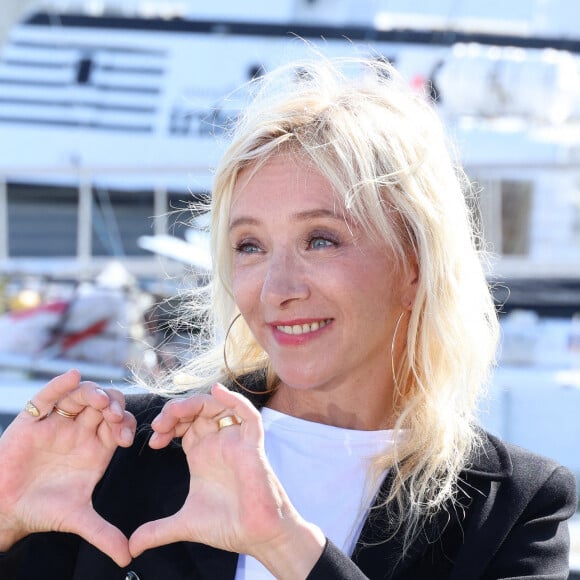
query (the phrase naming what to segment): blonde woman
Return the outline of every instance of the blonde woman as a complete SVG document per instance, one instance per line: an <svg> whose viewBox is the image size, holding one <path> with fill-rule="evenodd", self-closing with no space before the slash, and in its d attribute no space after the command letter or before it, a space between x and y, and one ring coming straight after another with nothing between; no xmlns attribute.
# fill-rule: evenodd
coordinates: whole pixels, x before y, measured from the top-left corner
<svg viewBox="0 0 580 580"><path fill-rule="evenodd" d="M0 576L10 578L254 579L263 578L439 578L568 577L568 520L576 508L576 486L571 472L551 461L502 443L476 426L476 406L494 360L498 326L467 204L465 184L451 157L440 122L425 98L410 91L387 64L376 61L329 61L319 58L278 69L258 80L255 98L239 121L231 143L216 173L211 206L215 272L210 286L191 297L208 330L201 340L215 345L176 374L173 387L156 394L128 397L127 404L120 393L81 382L75 371L57 378L36 395L0 440L0 550Z"/></svg>

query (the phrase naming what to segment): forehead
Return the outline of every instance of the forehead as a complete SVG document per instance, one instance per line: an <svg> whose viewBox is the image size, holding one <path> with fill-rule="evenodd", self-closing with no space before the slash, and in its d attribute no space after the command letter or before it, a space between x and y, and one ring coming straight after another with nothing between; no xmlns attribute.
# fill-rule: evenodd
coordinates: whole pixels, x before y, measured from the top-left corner
<svg viewBox="0 0 580 580"><path fill-rule="evenodd" d="M281 153L272 156L262 163L250 165L240 171L233 192L230 214L234 215L239 212L257 211L264 207L281 210L287 207L305 210L319 208L324 208L342 216L344 212L340 198L336 193L327 178L311 163L296 154Z"/></svg>

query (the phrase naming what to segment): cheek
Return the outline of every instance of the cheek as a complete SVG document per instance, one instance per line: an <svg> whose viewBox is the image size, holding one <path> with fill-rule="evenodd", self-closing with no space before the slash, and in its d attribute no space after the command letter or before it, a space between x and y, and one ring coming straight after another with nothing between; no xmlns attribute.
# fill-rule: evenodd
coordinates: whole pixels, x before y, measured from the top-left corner
<svg viewBox="0 0 580 580"><path fill-rule="evenodd" d="M359 302L367 314L375 312L377 316L382 312L390 314L393 310L399 310L400 297L390 275L386 269L379 269L371 267L359 272L359 276L355 278L358 282L358 287L354 289L359 298Z"/></svg>
<svg viewBox="0 0 580 580"><path fill-rule="evenodd" d="M232 279L232 288L234 300L239 309L242 314L249 312L259 301L260 289L259 277L256 275L252 275L248 272L241 271L234 269Z"/></svg>

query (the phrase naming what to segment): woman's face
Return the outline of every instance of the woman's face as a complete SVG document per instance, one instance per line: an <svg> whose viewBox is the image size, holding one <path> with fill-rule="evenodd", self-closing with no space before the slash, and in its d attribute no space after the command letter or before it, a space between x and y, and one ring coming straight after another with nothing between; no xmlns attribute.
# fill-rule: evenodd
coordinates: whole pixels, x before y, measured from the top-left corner
<svg viewBox="0 0 580 580"><path fill-rule="evenodd" d="M230 240L233 250L233 286L235 301L256 339L269 356L274 370L285 386L303 390L344 388L352 390L352 385L372 385L383 390L392 383L391 342L397 320L413 299L415 283L414 271L404 275L390 252L370 239L361 229L345 221L341 204L327 180L308 164L295 156L280 153L254 172L250 166L241 172L233 197L230 220Z"/></svg>

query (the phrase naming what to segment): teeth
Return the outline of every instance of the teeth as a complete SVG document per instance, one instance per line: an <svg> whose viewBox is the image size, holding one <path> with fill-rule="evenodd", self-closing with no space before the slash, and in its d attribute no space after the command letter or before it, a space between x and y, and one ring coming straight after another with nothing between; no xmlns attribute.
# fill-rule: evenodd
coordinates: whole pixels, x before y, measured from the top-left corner
<svg viewBox="0 0 580 580"><path fill-rule="evenodd" d="M325 326L331 321L329 320L324 320L308 324L296 325L289 325L277 326L276 328L280 331L286 334L297 335L304 334L316 331Z"/></svg>

